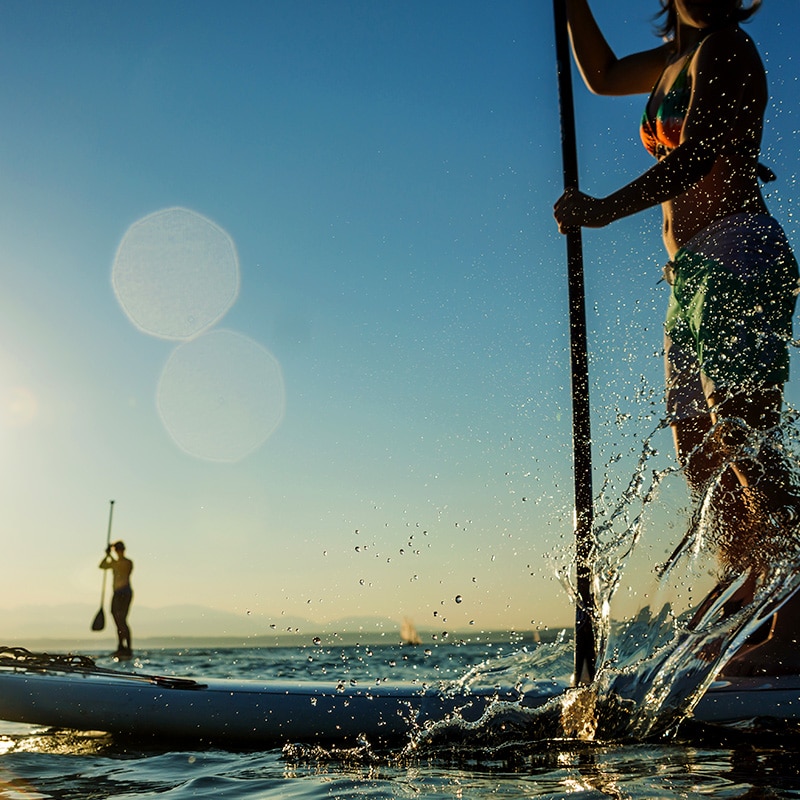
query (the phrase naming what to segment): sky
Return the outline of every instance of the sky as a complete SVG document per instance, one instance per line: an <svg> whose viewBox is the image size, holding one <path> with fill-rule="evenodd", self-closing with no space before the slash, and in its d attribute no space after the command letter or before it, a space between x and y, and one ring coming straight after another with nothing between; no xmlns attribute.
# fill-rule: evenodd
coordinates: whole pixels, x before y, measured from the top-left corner
<svg viewBox="0 0 800 800"><path fill-rule="evenodd" d="M112 540L123 539L134 562L132 626L139 606L198 605L237 614L261 634L301 617L320 625L345 617L377 615L443 631L569 626L575 612L555 570L569 558L573 505L565 245L551 217L562 187L551 3L547 1L345 0L70 2L7 0L0 11L0 356L0 484L3 558L0 609L97 603L112 499ZM614 506L662 412L661 322L666 301L657 209L584 235L595 481L601 504ZM772 91L763 157L780 178L767 193L770 207L796 243L798 62L794 52L800 5L768 1L747 28L762 50ZM602 196L651 165L636 132L644 98L598 98L575 82L581 188ZM618 54L654 45L652 1L595 0L597 18ZM671 549L669 535L655 525L644 558ZM671 459L669 436L662 431L652 440L662 459ZM786 398L800 404L796 382Z"/></svg>

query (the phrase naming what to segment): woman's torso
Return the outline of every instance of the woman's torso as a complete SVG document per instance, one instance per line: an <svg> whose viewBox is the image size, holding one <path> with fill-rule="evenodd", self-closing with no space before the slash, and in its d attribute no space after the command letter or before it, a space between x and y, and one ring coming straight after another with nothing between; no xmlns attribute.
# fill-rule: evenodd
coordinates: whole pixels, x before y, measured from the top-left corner
<svg viewBox="0 0 800 800"><path fill-rule="evenodd" d="M662 204L664 243L670 257L696 234L715 220L742 211L767 212L756 175L767 95L765 72L752 41L742 33L744 39L735 57L748 59L748 79L741 88L731 126L729 137L719 150L711 171L686 192ZM694 61L698 49L696 45L672 59L656 84L648 102L643 123L643 139L661 138L663 142L655 157L664 158L670 147L679 144L681 130L691 88ZM659 129L655 128L658 111L674 117L659 120ZM681 95L683 91L686 100L682 109ZM687 85L682 87L684 77Z"/></svg>
<svg viewBox="0 0 800 800"><path fill-rule="evenodd" d="M130 586L130 577L133 567L133 562L126 558L121 558L113 562L112 566L113 576L113 586L114 590L124 588Z"/></svg>

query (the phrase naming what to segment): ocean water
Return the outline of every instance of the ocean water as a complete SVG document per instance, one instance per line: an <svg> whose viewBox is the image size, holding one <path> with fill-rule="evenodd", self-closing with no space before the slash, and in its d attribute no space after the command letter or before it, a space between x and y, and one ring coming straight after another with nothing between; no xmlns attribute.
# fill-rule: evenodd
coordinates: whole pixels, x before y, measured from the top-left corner
<svg viewBox="0 0 800 800"><path fill-rule="evenodd" d="M182 742L120 739L106 734L57 730L0 722L0 798L12 800L52 800L233 798L264 800L271 798L459 798L640 798L644 800L683 798L800 798L800 725L745 725L735 729L685 724L667 738L616 743L564 739L558 727L541 727L531 738L486 737L485 732L461 730L457 737L409 749L403 742L383 751L364 746L336 750L303 745L257 748L196 746ZM124 669L150 673L203 677L334 680L364 683L411 680L431 684L475 679L503 682L515 675L520 683L547 677L565 678L571 669L571 641L568 637L539 645L441 642L434 645L153 650L140 652ZM99 666L114 667L114 662L97 654Z"/></svg>

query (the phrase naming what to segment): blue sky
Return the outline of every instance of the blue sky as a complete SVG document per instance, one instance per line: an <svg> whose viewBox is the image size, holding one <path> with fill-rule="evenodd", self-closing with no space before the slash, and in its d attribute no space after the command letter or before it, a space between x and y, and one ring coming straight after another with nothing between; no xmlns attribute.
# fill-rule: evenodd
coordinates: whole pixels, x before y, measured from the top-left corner
<svg viewBox="0 0 800 800"><path fill-rule="evenodd" d="M5 578L0 589L0 607L97 601L109 499L116 500L113 538L124 538L134 562L135 603L158 608L176 602L208 605L249 617L255 634L296 615L322 622L355 614L376 614L446 629L570 624L573 611L552 570L570 540L572 520L570 409L564 244L551 218L562 180L550 2L194 2L7 2L0 11L0 177L0 436ZM656 210L585 237L597 484L610 477L609 498L619 493L661 411L662 252ZM111 272L127 231L153 214L185 208L196 223L188 249L208 226L229 238L238 291L206 333L190 341L149 334L132 322L115 295ZM800 9L768 2L748 28L765 55L772 93L764 158L780 176L768 202L795 242L798 63L791 52ZM650 165L635 133L643 98L598 99L576 85L582 183L588 192L606 194ZM650 5L636 0L597 0L596 12L617 52L653 43ZM188 270L169 299L187 303L220 285ZM257 410L271 390L281 420L267 440ZM227 409L244 441L222 446L214 426ZM196 371L175 376L167 367L184 356ZM269 363L272 389L252 377ZM193 429L177 441L168 421ZM222 341L226 346L209 362L208 344ZM658 445L668 459L670 439L659 433Z"/></svg>

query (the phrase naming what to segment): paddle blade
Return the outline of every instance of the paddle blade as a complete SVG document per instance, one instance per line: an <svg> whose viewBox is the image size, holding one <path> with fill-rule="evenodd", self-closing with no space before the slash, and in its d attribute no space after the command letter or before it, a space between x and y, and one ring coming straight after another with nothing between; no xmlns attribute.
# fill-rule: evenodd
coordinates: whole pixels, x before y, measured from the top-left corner
<svg viewBox="0 0 800 800"><path fill-rule="evenodd" d="M100 631L104 629L105 625L105 617L103 608L100 608L92 623L91 629L94 631Z"/></svg>

